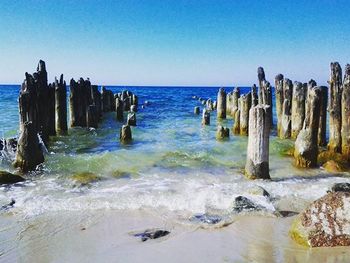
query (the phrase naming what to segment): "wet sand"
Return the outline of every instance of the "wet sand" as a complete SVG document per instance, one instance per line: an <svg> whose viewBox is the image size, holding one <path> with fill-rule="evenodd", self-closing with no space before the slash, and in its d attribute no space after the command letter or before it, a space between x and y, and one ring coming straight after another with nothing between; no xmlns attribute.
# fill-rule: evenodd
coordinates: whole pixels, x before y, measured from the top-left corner
<svg viewBox="0 0 350 263"><path fill-rule="evenodd" d="M172 219L168 216L161 217L154 213L145 212L140 210L127 212L106 210L89 213L70 212L66 213L53 213L19 220L14 214L1 215L1 234L7 236L2 238L2 247L6 249L1 252L0 261L7 262L319 262L350 262L350 249L345 247L309 249L295 244L288 235L289 226L294 217L284 218L278 218L249 215L237 216L229 226L221 228L190 223L183 219ZM131 234L141 232L149 228L161 228L171 232L168 236L143 242Z"/></svg>

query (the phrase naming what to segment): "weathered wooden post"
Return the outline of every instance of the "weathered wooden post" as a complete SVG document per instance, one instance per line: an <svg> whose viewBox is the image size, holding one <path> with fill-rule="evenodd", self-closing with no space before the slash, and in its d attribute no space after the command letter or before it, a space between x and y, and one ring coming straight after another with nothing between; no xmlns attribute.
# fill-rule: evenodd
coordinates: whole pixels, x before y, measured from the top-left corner
<svg viewBox="0 0 350 263"><path fill-rule="evenodd" d="M202 125L210 125L210 113L207 109L203 109L202 120Z"/></svg>
<svg viewBox="0 0 350 263"><path fill-rule="evenodd" d="M258 99L257 88L255 84L253 84L253 86L251 88L251 107L253 107L257 105L258 105Z"/></svg>
<svg viewBox="0 0 350 263"><path fill-rule="evenodd" d="M332 152L336 152L340 153L341 151L341 109L342 85L342 71L341 67L338 62L330 63L331 71L329 83L330 87L329 113L329 137L328 150Z"/></svg>
<svg viewBox="0 0 350 263"><path fill-rule="evenodd" d="M124 108L123 102L120 98L116 98L116 117L118 121L122 122L124 119L124 114L123 116Z"/></svg>
<svg viewBox="0 0 350 263"><path fill-rule="evenodd" d="M194 109L194 114L199 115L200 113L200 107L196 106Z"/></svg>
<svg viewBox="0 0 350 263"><path fill-rule="evenodd" d="M239 108L235 113L234 120L233 129L232 127L233 133L233 134L238 135L240 134L240 118L241 112ZM240 97L239 100L240 102Z"/></svg>
<svg viewBox="0 0 350 263"><path fill-rule="evenodd" d="M292 99L293 86L292 81L288 80L290 79L285 79L283 83L283 95L284 99L282 107L281 121L280 132L279 137L283 139L290 138L291 136L291 128L292 116L291 115Z"/></svg>
<svg viewBox="0 0 350 263"><path fill-rule="evenodd" d="M91 90L92 104L96 106L97 113L99 120L102 114L102 107L101 98L101 94L98 89L98 86L96 85L91 85Z"/></svg>
<svg viewBox="0 0 350 263"><path fill-rule="evenodd" d="M87 108L86 117L86 121L87 127L98 128L98 114L96 105L89 105Z"/></svg>
<svg viewBox="0 0 350 263"><path fill-rule="evenodd" d="M239 103L238 101L240 97L240 89L241 88L237 87L233 90L232 95L232 106L230 114L235 120L235 117L236 113L239 108Z"/></svg>
<svg viewBox="0 0 350 263"><path fill-rule="evenodd" d="M226 113L227 115L231 115L231 113L233 106L233 91L232 91L228 93L227 92L226 99Z"/></svg>
<svg viewBox="0 0 350 263"><path fill-rule="evenodd" d="M26 172L34 170L40 163L44 162L44 158L41 146L39 140L36 128L32 122L28 121L23 124L21 133L18 142L16 157L14 164L15 167L20 169L22 172Z"/></svg>
<svg viewBox="0 0 350 263"><path fill-rule="evenodd" d="M305 117L305 108L306 90L304 85L300 82L295 81L293 86L292 101L292 117L291 130L292 128L291 137L294 139L296 139L301 129L302 129Z"/></svg>
<svg viewBox="0 0 350 263"><path fill-rule="evenodd" d="M48 85L48 108L49 113L48 111L49 124L48 122L49 128L48 127L49 132L49 136L53 136L56 135L55 122L55 83Z"/></svg>
<svg viewBox="0 0 350 263"><path fill-rule="evenodd" d="M216 138L218 140L223 140L229 138L229 129L220 125L217 127Z"/></svg>
<svg viewBox="0 0 350 263"><path fill-rule="evenodd" d="M131 127L128 125L124 125L121 127L120 134L120 139L121 143L126 144L131 142L132 140L132 136Z"/></svg>
<svg viewBox="0 0 350 263"><path fill-rule="evenodd" d="M264 69L262 67L258 67L257 71L258 75L259 89L258 96L258 100L259 104L264 104L263 98L264 82L266 81Z"/></svg>
<svg viewBox="0 0 350 263"><path fill-rule="evenodd" d="M282 111L284 100L284 95L283 88L284 80L283 82L284 77L282 74L278 74L275 78L275 94L276 106L277 124L277 135L280 136L281 125L282 121Z"/></svg>
<svg viewBox="0 0 350 263"><path fill-rule="evenodd" d="M320 110L320 119L318 135L318 142L319 146L323 147L327 145L326 137L327 115L328 92L328 87L324 86L320 86L321 91Z"/></svg>
<svg viewBox="0 0 350 263"><path fill-rule="evenodd" d="M225 119L226 117L226 93L224 89L225 88L220 88L217 97L217 118Z"/></svg>
<svg viewBox="0 0 350 263"><path fill-rule="evenodd" d="M80 89L78 83L72 78L70 81L70 103L69 101L70 109L70 125L71 127L75 127L80 125L79 120L79 113L80 103L79 105Z"/></svg>
<svg viewBox="0 0 350 263"><path fill-rule="evenodd" d="M341 114L342 119L341 138L341 151L345 158L346 157L349 161L350 159L350 66L348 63L345 68L345 72L342 90Z"/></svg>
<svg viewBox="0 0 350 263"><path fill-rule="evenodd" d="M311 87L308 92L308 96L306 108L305 118L302 130L299 133L295 142L295 149L294 153L295 161L296 166L304 168L313 167L317 167L318 145L318 134L320 115L320 111L321 89L318 87Z"/></svg>
<svg viewBox="0 0 350 263"><path fill-rule="evenodd" d="M245 94L240 97L240 134L243 135L248 136L249 117L249 111L251 107L251 94L249 93L247 94Z"/></svg>
<svg viewBox="0 0 350 263"><path fill-rule="evenodd" d="M252 179L270 179L269 170L269 143L270 125L269 114L267 110L269 106L267 105L258 105L251 108L249 114L249 131L247 151L247 159L245 169L245 174L247 178Z"/></svg>
<svg viewBox="0 0 350 263"><path fill-rule="evenodd" d="M56 78L55 81L55 88L54 86L55 92L55 128L56 132L58 135L62 135L66 134L68 129L67 124L67 94L66 83L63 79L63 73L60 77L60 82Z"/></svg>
<svg viewBox="0 0 350 263"><path fill-rule="evenodd" d="M127 117L127 125L132 126L136 126L136 114L134 113L129 113Z"/></svg>
<svg viewBox="0 0 350 263"><path fill-rule="evenodd" d="M21 90L19 96L19 102L20 124L20 131L23 131L24 125L24 123L28 122L32 122L34 127L38 130L37 121L37 114L38 116L37 107L37 95L36 84L33 77L29 74L25 72L25 79L21 87Z"/></svg>

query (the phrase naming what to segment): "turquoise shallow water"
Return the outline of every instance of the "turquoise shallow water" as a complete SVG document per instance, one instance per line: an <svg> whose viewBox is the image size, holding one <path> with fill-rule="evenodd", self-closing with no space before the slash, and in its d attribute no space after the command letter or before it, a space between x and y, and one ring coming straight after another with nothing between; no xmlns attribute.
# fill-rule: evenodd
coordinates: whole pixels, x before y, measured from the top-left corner
<svg viewBox="0 0 350 263"><path fill-rule="evenodd" d="M119 140L119 131L121 124L116 121L114 112L105 114L98 129L75 128L69 130L69 136L52 137L45 162L37 172L27 175L27 182L10 187L0 186L0 206L9 203L12 198L17 202L11 209L0 211L0 258L10 259L31 257L36 259L32 248L45 251L50 255L65 255L67 249L61 248L48 249L52 244L51 239L75 240L76 234L70 234L71 229L79 229L82 222L99 225L104 214L117 213L114 224L123 221L125 225L119 226L124 230L114 239L123 240L132 230L123 215L137 213L142 215L129 218L130 222L142 221L143 214L164 220L167 226L171 222L185 226L198 227L198 223L193 223L188 219L197 214L213 214L231 220L238 215L232 214L234 201L237 196L245 196L264 208L257 216L267 218L274 217L276 210L289 210L298 212L305 208L310 202L324 195L333 184L339 182L350 182L349 174L329 175L321 168L305 170L296 169L292 164L293 159L282 153L293 146L293 141L277 139L273 130L270 139L270 169L271 181L256 180L247 181L242 174L246 157L247 137L231 135L229 141L219 142L215 138L217 122L215 111L211 115L211 126L201 127L201 116L193 115L193 108L201 104L191 96L216 99L218 88L144 87L127 87L139 96L140 105L147 100L151 104L137 113L137 126L132 128L134 142L129 145L120 145ZM16 136L18 129L18 112L17 99L19 86L0 86L0 135L6 137ZM263 255L267 243L281 253L289 253L295 249L295 244L288 239L288 226L291 220L286 224L284 219L275 219L282 231L268 241L264 235L257 239L249 234L239 233L243 242L250 243L252 238L259 249ZM81 187L71 177L78 172L91 172L102 180ZM270 194L271 198L252 194L250 188L262 185ZM14 171L11 165L11 158L1 158L0 169ZM87 241L86 246L95 247L95 240L82 238L78 243ZM226 126L232 127L234 121L229 118L219 123ZM126 87L107 87L117 93ZM288 241L286 247L281 247L280 240ZM309 252L303 250L300 253L304 256ZM243 231L250 232L248 227ZM60 241L60 246L66 242ZM243 93L249 89L242 89Z"/></svg>

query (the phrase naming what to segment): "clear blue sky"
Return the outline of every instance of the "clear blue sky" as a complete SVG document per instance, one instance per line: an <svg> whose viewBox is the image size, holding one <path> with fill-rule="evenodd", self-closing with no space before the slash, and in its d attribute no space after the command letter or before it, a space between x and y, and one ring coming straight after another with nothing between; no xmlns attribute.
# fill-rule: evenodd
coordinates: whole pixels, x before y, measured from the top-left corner
<svg viewBox="0 0 350 263"><path fill-rule="evenodd" d="M82 77L88 77L97 84L134 85L250 85L257 82L256 70L258 66L264 66L268 81L272 82L276 73L281 73L293 80L306 81L312 77L323 85L328 78L330 61L339 61L343 67L350 61L350 2L333 0L291 1L278 0L274 1L196 0L154 0L92 1L62 0L58 1L42 0L1 0L0 5L0 83L19 83L23 80L25 71L33 72L39 59L46 60L50 82L56 74L65 73L65 79Z"/></svg>

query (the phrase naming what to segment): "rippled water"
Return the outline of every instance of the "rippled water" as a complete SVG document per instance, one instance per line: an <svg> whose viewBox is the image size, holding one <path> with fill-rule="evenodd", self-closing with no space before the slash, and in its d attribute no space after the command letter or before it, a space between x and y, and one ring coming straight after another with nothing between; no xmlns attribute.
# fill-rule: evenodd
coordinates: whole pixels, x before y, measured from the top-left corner
<svg viewBox="0 0 350 263"><path fill-rule="evenodd" d="M119 143L119 131L121 124L115 121L114 113L105 114L99 129L74 128L69 131L69 136L56 137L52 139L48 154L40 172L29 175L26 183L11 187L0 187L0 200L2 205L12 198L17 202L10 212L0 212L0 218L7 218L0 223L0 233L11 238L11 230L6 227L9 213L22 223L26 220L53 213L75 212L79 210L82 214L108 210L127 211L143 210L179 220L200 213L212 213L224 215L231 211L235 197L242 195L246 196L265 207L272 217L275 210L285 210L300 211L310 202L322 196L336 182L350 182L348 174L330 175L320 168L316 169L302 170L293 167L291 158L282 154L294 144L289 140L279 140L272 134L270 144L270 165L272 181L247 181L241 174L245 164L247 137L231 135L230 141L219 142L215 140L215 135L217 122L215 112L211 114L211 126L201 127L201 116L193 115L193 108L200 105L198 101L190 98L194 95L216 99L218 88L142 87L127 87L139 97L140 104L147 100L151 104L137 113L137 127L132 128L134 142L130 145L124 146ZM19 86L0 86L0 132L5 138L17 135L18 125L18 112L17 99ZM96 174L102 180L87 186L78 187L71 177L74 173L87 171ZM258 185L264 187L273 197L269 200L264 197L249 194L249 188ZM8 253L18 241L0 242L0 253ZM14 171L9 162L2 160L0 169ZM233 123L232 118L219 123L232 128ZM116 92L121 91L124 87L107 87Z"/></svg>

